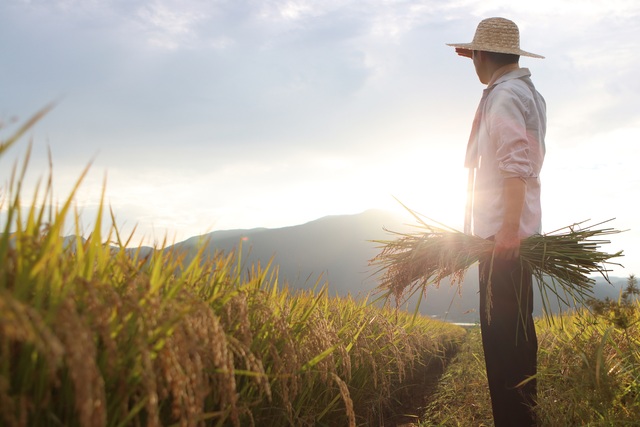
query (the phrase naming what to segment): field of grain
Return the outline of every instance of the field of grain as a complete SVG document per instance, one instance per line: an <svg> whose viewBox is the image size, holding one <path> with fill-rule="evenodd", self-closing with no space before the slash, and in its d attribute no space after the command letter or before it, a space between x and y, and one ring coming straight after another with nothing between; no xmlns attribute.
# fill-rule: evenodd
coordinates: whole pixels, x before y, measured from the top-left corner
<svg viewBox="0 0 640 427"><path fill-rule="evenodd" d="M542 427L569 426L636 426L640 417L640 302L631 300L625 303L613 301L603 310L596 313L585 310L554 317L551 322L540 319L537 323L539 344L538 363L538 423ZM493 426L479 327L471 329L455 358L448 367L443 376L420 425L425 427L438 426Z"/></svg>
<svg viewBox="0 0 640 427"><path fill-rule="evenodd" d="M73 191L61 199L53 191L51 172L31 200L22 200L21 194L28 161L17 163L0 199L0 207L7 215L0 233L0 424L10 426L194 426L198 425L263 426L382 425L415 374L442 362L445 352L458 344L466 332L460 327L384 308L364 300L330 297L323 282L313 291L291 291L278 278L276 266L246 265L232 253L206 258L202 252L194 257L162 249L162 245L149 252L130 248L133 236L122 236L114 224L103 234L105 222L115 223L113 211L105 220L103 205L89 233L80 229L78 214L73 210L75 193L82 184L82 175ZM17 133L1 140L0 155L4 154L44 112L25 124ZM69 227L75 230L75 237L61 238Z"/></svg>

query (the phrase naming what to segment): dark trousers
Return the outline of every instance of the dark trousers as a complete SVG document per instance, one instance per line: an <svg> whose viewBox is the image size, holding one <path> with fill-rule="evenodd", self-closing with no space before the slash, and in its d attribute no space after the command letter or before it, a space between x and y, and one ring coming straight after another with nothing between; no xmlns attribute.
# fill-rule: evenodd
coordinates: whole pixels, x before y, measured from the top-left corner
<svg viewBox="0 0 640 427"><path fill-rule="evenodd" d="M536 400L536 381L535 376L523 385L517 386L523 381L536 374L537 356L537 339L532 315L533 305L532 276L530 272L524 270L519 261L493 260L493 268L490 259L480 261L480 311L482 340L495 427L527 427L536 425L534 408ZM488 287L490 289L492 306L488 320L486 308Z"/></svg>

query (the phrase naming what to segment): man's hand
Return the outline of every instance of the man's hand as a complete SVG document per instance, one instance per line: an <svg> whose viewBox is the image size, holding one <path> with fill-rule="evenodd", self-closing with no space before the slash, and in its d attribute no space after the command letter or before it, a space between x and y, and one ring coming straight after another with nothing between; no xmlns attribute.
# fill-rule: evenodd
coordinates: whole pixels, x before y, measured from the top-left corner
<svg viewBox="0 0 640 427"><path fill-rule="evenodd" d="M518 258L521 243L521 239L517 230L513 231L503 227L495 236L495 254L497 258L508 260L514 260Z"/></svg>
<svg viewBox="0 0 640 427"><path fill-rule="evenodd" d="M460 56L464 57L469 58L471 59L473 55L471 54L473 53L472 50L468 49L460 48L455 48L455 52Z"/></svg>

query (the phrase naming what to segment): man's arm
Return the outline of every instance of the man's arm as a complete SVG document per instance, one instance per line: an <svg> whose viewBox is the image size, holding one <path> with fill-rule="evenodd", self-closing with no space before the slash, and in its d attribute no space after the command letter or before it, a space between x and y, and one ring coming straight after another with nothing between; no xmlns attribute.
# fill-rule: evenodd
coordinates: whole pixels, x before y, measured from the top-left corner
<svg viewBox="0 0 640 427"><path fill-rule="evenodd" d="M518 177L512 177L504 179L504 186L503 190L505 207L502 226L495 237L495 248L497 256L506 259L514 259L518 257L521 240L519 233L520 221L524 204L526 189L526 184L524 180Z"/></svg>

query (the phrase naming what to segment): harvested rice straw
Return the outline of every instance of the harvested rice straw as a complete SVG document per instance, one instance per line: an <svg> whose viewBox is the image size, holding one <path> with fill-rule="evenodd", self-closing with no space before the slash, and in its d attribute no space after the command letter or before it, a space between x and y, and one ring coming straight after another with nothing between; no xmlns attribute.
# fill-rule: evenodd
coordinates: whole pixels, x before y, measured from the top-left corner
<svg viewBox="0 0 640 427"><path fill-rule="evenodd" d="M398 306L420 290L422 296L430 285L437 287L443 279L449 278L452 285L461 286L466 271L482 257L492 255L494 242L475 236L466 234L431 220L435 225L427 222L419 215L407 208L418 222L414 233L403 233L385 230L398 237L394 240L375 240L383 246L381 251L369 264L379 267L376 273L383 273L377 290L385 293L385 297L393 296ZM589 275L600 275L609 282L607 266L620 264L610 262L612 258L622 256L622 251L611 254L599 250L602 245L610 242L601 238L621 232L612 228L597 228L609 221L585 226L586 221L574 224L544 235L535 235L523 240L520 250L520 261L533 272L541 292L545 316L550 314L549 297L555 297L560 305L584 304L592 294L595 279ZM489 278L487 315L490 320L490 282Z"/></svg>

